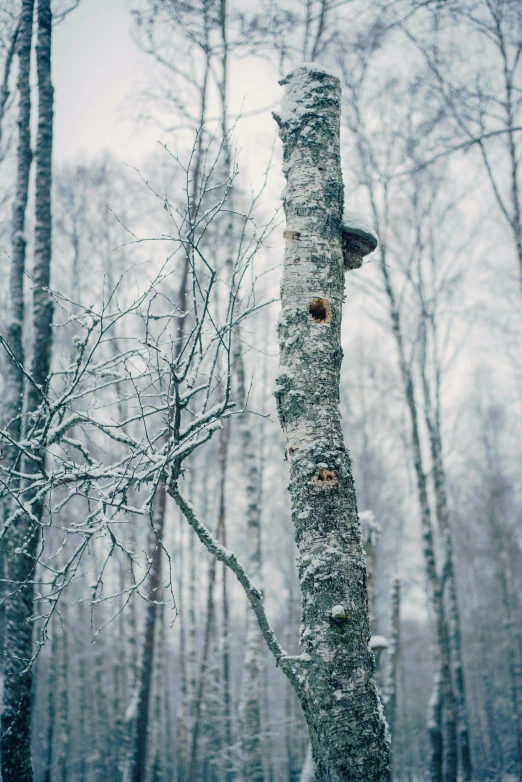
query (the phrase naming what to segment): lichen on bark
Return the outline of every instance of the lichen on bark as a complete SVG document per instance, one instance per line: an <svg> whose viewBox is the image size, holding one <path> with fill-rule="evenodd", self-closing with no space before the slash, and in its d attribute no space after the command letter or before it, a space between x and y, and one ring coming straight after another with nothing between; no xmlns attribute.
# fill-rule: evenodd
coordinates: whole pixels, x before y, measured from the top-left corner
<svg viewBox="0 0 522 782"><path fill-rule="evenodd" d="M344 271L342 249L343 188L339 145L341 90L339 81L331 72L315 64L303 64L282 81L287 91L279 114L275 115L283 145L283 168L287 183L284 195L287 237L281 289L281 315L278 329L281 366L276 385L276 398L290 465L290 487L302 595L301 642L303 654L296 669L299 695L310 729L317 781L363 780L385 782L389 777L389 740L374 680L374 657L368 646L370 638L366 570L350 461L342 433L339 405L342 307L344 295ZM315 317L318 299L328 317Z"/></svg>

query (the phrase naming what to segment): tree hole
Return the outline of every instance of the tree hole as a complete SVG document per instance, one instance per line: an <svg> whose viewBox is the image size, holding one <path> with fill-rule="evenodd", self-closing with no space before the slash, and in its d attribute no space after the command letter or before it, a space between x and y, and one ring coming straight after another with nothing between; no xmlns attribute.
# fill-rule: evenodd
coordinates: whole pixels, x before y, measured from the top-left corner
<svg viewBox="0 0 522 782"><path fill-rule="evenodd" d="M330 470L326 468L321 468L317 473L312 480L317 487L324 488L332 486L336 486L339 482L339 473L335 470Z"/></svg>
<svg viewBox="0 0 522 782"><path fill-rule="evenodd" d="M319 298L314 298L309 305L308 310L315 322L320 323L327 323L331 321L331 309L327 299Z"/></svg>

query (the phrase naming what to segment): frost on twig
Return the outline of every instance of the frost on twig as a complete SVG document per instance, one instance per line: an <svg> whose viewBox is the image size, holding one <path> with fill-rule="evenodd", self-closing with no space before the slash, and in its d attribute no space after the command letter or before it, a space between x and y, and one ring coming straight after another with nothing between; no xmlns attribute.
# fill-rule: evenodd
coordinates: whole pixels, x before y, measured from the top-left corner
<svg viewBox="0 0 522 782"><path fill-rule="evenodd" d="M117 614L136 593L150 601L144 591L156 550L161 549L169 565L166 590L175 615L175 604L169 553L155 525L153 507L161 485L173 485L183 473L192 454L209 441L235 409L231 394L232 336L240 323L266 304L254 291L253 257L273 228L273 221L259 228L254 225L252 204L245 214L227 209L227 201L235 172L224 178L218 164L221 147L213 160L210 152L200 173L198 201L191 199L191 168L181 167L185 182L185 201L168 202L167 217L163 215L166 195L145 184L172 231L160 238L172 248L148 279L137 284L134 267L125 273L90 306L84 306L57 290L50 290L58 316L57 335L62 328L72 351L55 363L45 389L37 388L29 370L21 365L26 385L38 394L39 402L31 415L24 418L17 438L9 425L0 429L0 449L11 449L15 457L0 463L0 499L7 510L0 537L8 536L21 516L29 520L30 534L38 536L39 544L32 575L37 596L34 620L39 629L37 649L46 641L48 625L63 592L74 582L85 579L85 560L91 556L95 568L87 600L92 612L104 602ZM214 244L222 220L235 220L241 240L224 276L224 259ZM186 300L182 310L172 296L172 280L182 269L187 273ZM136 546L135 531L149 527L154 553ZM114 561L120 561L130 576L124 587L117 589L113 573ZM15 595L20 585L7 583L5 600ZM21 471L22 462L34 461L35 469L29 475ZM1 340L9 361L17 360L7 341ZM43 515L33 512L39 503L44 505ZM135 243L145 242L133 231ZM154 601L165 602L160 594Z"/></svg>

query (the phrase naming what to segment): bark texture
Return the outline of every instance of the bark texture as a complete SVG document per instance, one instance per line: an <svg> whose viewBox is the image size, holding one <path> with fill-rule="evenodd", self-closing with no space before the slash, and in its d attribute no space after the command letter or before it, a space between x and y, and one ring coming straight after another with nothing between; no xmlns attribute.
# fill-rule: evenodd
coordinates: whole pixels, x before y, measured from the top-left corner
<svg viewBox="0 0 522 782"><path fill-rule="evenodd" d="M36 150L35 232L35 240L33 278L33 348L31 370L34 383L28 386L28 409L35 412L41 403L41 395L39 389L45 388L49 379L52 345L52 319L53 311L52 300L49 292L52 244L51 199L53 131L53 89L51 78L52 17L50 0L38 0L37 15L38 22L37 57L38 91L38 128Z"/></svg>
<svg viewBox="0 0 522 782"><path fill-rule="evenodd" d="M8 602L6 610L6 642L8 650L5 669L4 708L2 716L2 782L32 782L31 733L33 640L32 635L33 595L34 589L32 580L37 559L38 523L43 517L43 503L34 503L31 518L24 516L18 520L10 540L12 546L9 567L9 580L17 586L17 592ZM33 310L33 353L31 367L33 382L28 388L27 411L36 415L41 401L40 389L46 386L49 377L52 342L52 306L49 291L51 252L51 193L52 171L53 97L51 77L52 14L49 0L39 0L37 12L38 28L37 52L38 96L38 123L36 153L35 238ZM35 457L24 459L23 473L35 473L44 462L44 454L38 452ZM25 67L29 68L31 37L28 29L22 36L20 45L24 47ZM26 24L32 26L32 4L24 3L23 11L26 15ZM37 414L32 425L38 425ZM24 307L22 298L17 307ZM17 295L24 296L20 287ZM23 241L23 234L20 238L20 248Z"/></svg>
<svg viewBox="0 0 522 782"><path fill-rule="evenodd" d="M296 666L299 696L310 728L313 755L317 765L317 779L333 781L360 780L385 782L389 777L389 740L374 680L374 658L368 646L370 638L365 556L362 547L352 471L340 424L339 387L342 355L341 326L344 280L341 238L343 191L339 143L341 90L339 80L319 65L301 65L282 82L287 89L278 121L284 150L284 171L287 181L284 197L287 243L281 288L282 311L279 326L281 365L277 382L276 397L290 465L290 487L293 520L299 553L299 573L302 595L301 642L304 652Z"/></svg>
<svg viewBox="0 0 522 782"><path fill-rule="evenodd" d="M7 339L12 355L6 363L4 404L2 410L0 422L13 441L13 445L4 447L1 458L8 469L15 466L18 454L15 444L20 438L24 390L24 381L22 369L24 361L23 331L24 313L24 278L26 255L25 220L29 188L29 180L32 157L30 130L31 104L30 83L30 69L34 0L23 0L17 31L12 40L13 50L8 56L13 57L16 49L18 64L17 89L19 97L18 112L17 170L11 222L11 261L9 287L9 310L7 314ZM4 669L4 645L6 625L6 608L5 599L9 587L2 581L0 607L0 634L1 668ZM6 62L5 78L0 101L0 139L1 143L2 116L8 96L8 88L10 64ZM3 579L8 578L7 562L10 545L9 540L7 550L0 549L0 574ZM2 525L8 514L10 504L7 498L2 503ZM18 486L15 479L13 489Z"/></svg>
<svg viewBox="0 0 522 782"><path fill-rule="evenodd" d="M12 209L11 246L12 261L10 272L10 309L8 321L7 338L14 360L7 363L4 416L6 429L15 442L19 439L21 431L21 416L23 404L23 375L22 370L24 355L22 335L24 318L24 305L23 286L26 258L25 220L28 197L30 172L32 157L30 130L31 105L30 84L30 66L34 4L34 0L23 0L17 42L18 66L17 90L19 95L18 116L17 171L16 175L15 196ZM8 465L12 467L18 450L13 447L2 454Z"/></svg>

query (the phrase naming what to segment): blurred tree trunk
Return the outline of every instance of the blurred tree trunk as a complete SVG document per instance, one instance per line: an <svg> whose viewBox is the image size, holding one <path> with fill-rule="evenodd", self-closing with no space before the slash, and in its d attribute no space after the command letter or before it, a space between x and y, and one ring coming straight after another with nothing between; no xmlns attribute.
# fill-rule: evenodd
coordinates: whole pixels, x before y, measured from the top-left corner
<svg viewBox="0 0 522 782"><path fill-rule="evenodd" d="M52 777L54 753L54 744L56 713L56 679L57 657L57 642L56 635L57 629L55 625L52 636L52 640L50 646L50 655L48 685L48 690L47 697L48 701L47 710L47 717L48 721L46 743L47 741L47 753L44 777L43 778L44 782L52 782Z"/></svg>
<svg viewBox="0 0 522 782"><path fill-rule="evenodd" d="M186 776L187 782L194 782L196 777L198 744L202 718L201 713L205 688L205 682L213 627L215 619L214 612L214 589L216 577L216 559L212 556L209 566L206 607L206 621L203 636L197 691L194 693L195 699L194 718L190 740L190 748Z"/></svg>
<svg viewBox="0 0 522 782"><path fill-rule="evenodd" d="M513 762L513 770L520 774L522 767L522 665L520 639L516 630L517 625L514 613L514 601L515 595L511 565L510 554L506 541L504 526L499 511L502 506L503 496L503 482L501 476L490 476L493 486L489 515L491 534L495 548L498 578L501 588L501 595L504 623L504 629L507 651L510 688L510 696L513 712L515 732L515 756Z"/></svg>
<svg viewBox="0 0 522 782"><path fill-rule="evenodd" d="M243 675L241 718L242 752L245 779L255 782L263 782L264 776L262 733L261 700L263 691L262 664L264 644L260 629L250 605L247 614L247 626ZM243 461L247 506L248 571L251 579L258 588L262 588L261 507L262 481L263 477L258 462L260 455L255 440L251 422L244 412L240 419L241 452ZM244 408L247 402L245 371L245 364L243 356L239 355L237 363L239 405Z"/></svg>
<svg viewBox="0 0 522 782"><path fill-rule="evenodd" d="M88 778L88 757L91 751L91 730L92 721L86 718L90 712L89 707L88 687L85 644L81 643L80 647L78 663L78 687L79 691L78 700L78 733L81 738L78 749L80 757L79 761L78 782L85 782ZM83 602L78 605L78 613L80 625L83 629L88 626L87 613L87 605Z"/></svg>
<svg viewBox="0 0 522 782"><path fill-rule="evenodd" d="M179 627L179 669L180 681L179 694L181 701L176 717L178 745L177 760L177 777L180 781L185 777L188 769L189 712L192 700L189 694L187 664L188 660L187 649L187 632L186 621L187 615L182 611L178 619ZM184 605L185 596L183 563L185 559L185 527L181 513L178 524L179 536L177 543L178 559L177 563L178 571L178 597L180 604ZM192 530L187 530L188 534L192 535ZM189 563L189 579L191 569Z"/></svg>
<svg viewBox="0 0 522 782"><path fill-rule="evenodd" d="M3 135L3 122L7 103L10 95L9 84L12 66L17 50L18 38L20 31L23 15L23 5L20 13L20 17L11 35L9 44L6 48L4 64L4 70L2 83L0 87L0 166L4 159L4 153L2 149ZM34 5L34 0L31 4Z"/></svg>
<svg viewBox="0 0 522 782"><path fill-rule="evenodd" d="M67 782L70 728L69 723L69 694L68 671L68 651L67 632L68 614L66 601L63 601L60 612L61 621L58 629L57 652L56 728L56 773L51 782Z"/></svg>
<svg viewBox="0 0 522 782"><path fill-rule="evenodd" d="M414 379L406 358L400 312L389 271L385 245L381 241L380 254L380 266L387 298L393 335L397 346L400 372L403 385L405 399L410 418L413 458L421 516L421 523L428 601L433 613L434 633L433 661L434 673L432 692L429 703L427 722L430 741L430 772L432 782L457 782L457 724L456 705L451 678L451 664L448 627L444 610L443 585L437 569L432 519L429 501L427 479L424 469ZM374 217L378 223L378 215L373 197Z"/></svg>
<svg viewBox="0 0 522 782"><path fill-rule="evenodd" d="M228 93L229 79L228 4L227 0L219 0L219 22L221 38L221 77L219 81L219 88L221 100L221 127L225 175L228 180L231 174L231 154L227 115L228 109ZM225 746L230 754L233 742L230 666L230 611L228 591L228 568L223 564L222 571L223 635L223 685L224 731ZM227 547L226 500L226 476L230 438L230 419L225 419L220 435L220 505L218 531L218 538L223 546ZM234 252L232 214L230 214L225 231L224 242L227 255L226 262L230 274L232 271L232 260ZM233 782L234 777L228 761L225 773L226 782ZM233 195L229 199L229 210L233 209ZM221 537L219 537L219 528L221 524Z"/></svg>
<svg viewBox="0 0 522 782"><path fill-rule="evenodd" d="M391 600L392 613L391 620L391 628L390 643L388 649L388 673L386 687L386 702L384 707L384 711L392 739L391 751L392 769L392 779L393 777L393 767L398 772L398 765L394 763L395 754L394 747L394 740L396 733L397 695L399 677L400 661L400 616L401 586L400 582L397 578L393 584Z"/></svg>
<svg viewBox="0 0 522 782"><path fill-rule="evenodd" d="M107 653L106 638L98 635L96 642L95 654L93 663L94 667L94 698L95 702L93 735L94 743L93 751L95 756L94 775L96 782L105 782L109 776L111 764L109 755L110 747L110 732L109 705L107 695L107 686L104 674L104 670Z"/></svg>
<svg viewBox="0 0 522 782"><path fill-rule="evenodd" d="M420 360L424 408L424 417L429 438L432 467L432 476L435 501L436 516L440 535L443 537L443 564L442 568L443 580L442 587L447 595L448 630L455 696L458 715L458 744L460 768L463 782L469 782L472 778L472 765L469 732L469 722L466 702L464 668L462 659L461 622L458 601L449 507L446 486L446 476L444 467L441 425L440 398L440 369L436 347L437 337L435 313L429 319L425 309L423 315ZM430 326L433 345L432 362L435 375L435 402L433 399L427 374L428 330Z"/></svg>
<svg viewBox="0 0 522 782"><path fill-rule="evenodd" d="M299 782L301 767L297 733L296 694L290 682L285 682L285 698L284 702L285 716L285 744L287 765L286 772L286 782ZM299 633L299 617L300 609L298 589L295 579L294 573L290 573L288 586L287 609L285 623L286 647L290 649L295 646Z"/></svg>
<svg viewBox="0 0 522 782"><path fill-rule="evenodd" d="M136 727L136 738L133 749L132 768L132 782L143 782L146 766L146 757L142 757L147 750L147 736L150 707L148 700L150 690L154 651L156 613L156 605L149 603L146 609L145 634L143 642L141 674L137 704ZM194 219L198 206L201 170L204 163L205 149L203 144L208 95L208 82L210 74L210 53L207 49L203 78L200 88L200 103L199 110L200 124L192 164L190 193L188 194L190 219L189 234L193 229ZM163 537L166 490L162 481L158 488L156 503L154 526L156 530L158 546L150 575L151 585L151 593L159 588L161 575L160 555ZM183 261L178 298L179 313L185 314L186 310L187 287L193 249L189 242L187 257ZM174 346L174 358L178 357L183 344L186 322L186 317L179 317L177 324L177 331ZM153 572L155 568L159 568L157 575Z"/></svg>
<svg viewBox="0 0 522 782"><path fill-rule="evenodd" d="M111 732L112 746L111 754L112 766L112 777L115 781L123 779L128 745L127 727L125 719L125 713L127 694L130 690L129 683L129 672L130 666L128 657L127 634L126 626L128 614L127 610L121 610L119 615L114 623L117 632L112 634L112 643L116 648L116 655L112 651L114 688L113 705L113 728ZM127 584L124 568L119 566L119 589L121 602L125 599ZM123 604L119 607L123 609Z"/></svg>
<svg viewBox="0 0 522 782"><path fill-rule="evenodd" d="M228 594L228 568L223 565L222 570L222 606L223 614L222 637L223 712L224 739L226 748L230 752L232 745L231 683L230 678L230 651L229 647L230 639L230 614ZM219 513L217 538L226 549L227 545L226 503L226 486L230 439L230 419L225 419L223 423L219 439L219 454L218 458L220 478L219 497ZM233 778L229 763L227 759L225 775L227 782L231 782Z"/></svg>
<svg viewBox="0 0 522 782"><path fill-rule="evenodd" d="M154 660L153 705L152 734L151 738L150 765L149 778L151 782L166 782L167 778L166 773L164 748L165 742L164 697L169 684L165 677L166 667L165 611L162 611L161 618L156 630L158 637L156 643L157 653Z"/></svg>
<svg viewBox="0 0 522 782"><path fill-rule="evenodd" d="M148 600L145 606L145 615L143 637L144 642L138 682L137 707L133 753L131 762L132 772L132 782L144 782L147 768L149 729L149 715L152 705L151 701L152 679L154 656L156 620L162 584L162 546L166 509L166 491L164 482L161 482L157 490L154 512L153 525L154 530L152 543L153 549L151 553L152 559L149 575L149 581Z"/></svg>
<svg viewBox="0 0 522 782"><path fill-rule="evenodd" d="M342 304L344 295L344 270L341 235L343 196L339 141L340 125L340 81L316 64L299 67L283 81L287 88L278 120L284 153L283 169L287 180L284 198L287 239L281 291L282 310L279 327L281 365L277 381L276 397L290 465L290 489L293 519L299 554L299 572L302 596L301 641L304 653L295 663L296 687L308 722L318 779L333 782L354 778L383 782L389 779L389 747L374 678L374 660L368 645L370 638L365 565L351 467L340 424L339 403Z"/></svg>

